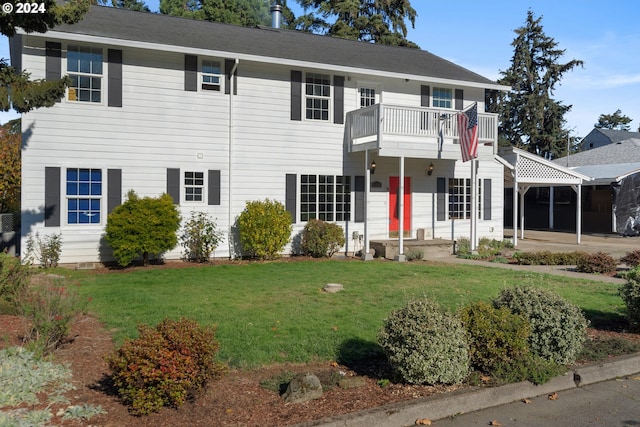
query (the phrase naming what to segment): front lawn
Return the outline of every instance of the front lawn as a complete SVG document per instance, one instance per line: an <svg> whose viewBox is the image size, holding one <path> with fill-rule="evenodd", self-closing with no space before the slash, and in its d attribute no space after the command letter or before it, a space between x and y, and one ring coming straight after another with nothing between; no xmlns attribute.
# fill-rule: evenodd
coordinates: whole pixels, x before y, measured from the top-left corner
<svg viewBox="0 0 640 427"><path fill-rule="evenodd" d="M92 299L90 308L114 335L117 342L137 335L136 326L141 323L155 325L165 318L190 317L203 324L218 324L219 358L235 367L249 368L284 362L306 362L350 358L349 353L375 349L376 337L384 318L413 298L430 297L452 310L476 300L490 300L504 287L520 284L529 284L553 290L579 306L594 324L623 321L624 304L617 294L618 285L602 282L588 281L528 272L521 272L488 267L419 262L414 263L370 262L328 260L215 265L193 268L149 268L98 274L94 272L74 272L81 285L77 290L83 295ZM321 292L326 283L342 283L345 291L334 294Z"/></svg>

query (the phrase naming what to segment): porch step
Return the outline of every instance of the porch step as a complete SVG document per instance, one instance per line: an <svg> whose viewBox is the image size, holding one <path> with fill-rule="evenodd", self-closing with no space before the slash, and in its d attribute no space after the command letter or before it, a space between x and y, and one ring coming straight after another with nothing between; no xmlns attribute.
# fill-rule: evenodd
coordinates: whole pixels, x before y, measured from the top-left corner
<svg viewBox="0 0 640 427"><path fill-rule="evenodd" d="M440 239L425 240L409 239L403 240L404 254L416 251L421 252L424 260L433 259L445 258L453 254L453 246L454 242L450 240ZM393 260L399 253L398 239L393 240L377 240L369 242L371 246L375 251L375 257L382 257L386 259Z"/></svg>

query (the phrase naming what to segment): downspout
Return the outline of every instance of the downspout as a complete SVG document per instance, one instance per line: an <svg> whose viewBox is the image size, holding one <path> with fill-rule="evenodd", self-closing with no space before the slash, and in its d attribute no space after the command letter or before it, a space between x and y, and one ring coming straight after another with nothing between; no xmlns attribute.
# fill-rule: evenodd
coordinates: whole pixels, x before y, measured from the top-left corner
<svg viewBox="0 0 640 427"><path fill-rule="evenodd" d="M229 82L230 86L229 95L229 112L228 135L228 236L229 258L234 259L233 243L232 202L232 165L233 167L232 159L234 116L234 104L233 106L234 89L236 85L236 78L235 74L240 60L236 58L229 74Z"/></svg>

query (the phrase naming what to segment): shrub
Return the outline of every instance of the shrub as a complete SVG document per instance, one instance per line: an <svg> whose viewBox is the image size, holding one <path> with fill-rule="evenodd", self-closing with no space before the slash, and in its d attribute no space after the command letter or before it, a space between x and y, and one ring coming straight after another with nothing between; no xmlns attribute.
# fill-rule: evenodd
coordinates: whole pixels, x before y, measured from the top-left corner
<svg viewBox="0 0 640 427"><path fill-rule="evenodd" d="M282 251L290 239L292 228L291 224L292 220L291 216L281 203L267 199L263 201L251 201L247 202L245 208L237 220L239 231L240 242L247 255L254 258L267 259L271 259L277 257Z"/></svg>
<svg viewBox="0 0 640 427"><path fill-rule="evenodd" d="M15 308L17 296L25 289L29 282L32 273L29 266L21 264L20 259L0 251L0 303L2 307L7 307L4 309L11 309ZM4 313L8 315L13 313Z"/></svg>
<svg viewBox="0 0 640 427"><path fill-rule="evenodd" d="M184 256L186 260L197 262L208 262L212 253L217 247L222 237L222 233L217 230L215 221L209 218L209 214L202 212L191 212L191 218L184 224L182 233L180 237L181 242L184 249Z"/></svg>
<svg viewBox="0 0 640 427"><path fill-rule="evenodd" d="M171 196L164 194L156 198L145 197L140 199L134 191L130 190L124 203L115 208L108 216L105 232L105 239L113 249L113 256L121 266L128 266L137 256L142 255L144 266L148 265L150 253L157 256L177 246L177 231L180 225L180 216Z"/></svg>
<svg viewBox="0 0 640 427"><path fill-rule="evenodd" d="M178 407L202 389L208 381L218 378L223 372L223 367L214 360L219 346L215 338L215 327L202 327L195 321L182 318L176 321L169 319L163 320L155 329L145 325L138 326L139 338L132 340L126 340L120 348L105 358L112 372L112 378L120 396L135 415L143 415L159 411L163 406Z"/></svg>
<svg viewBox="0 0 640 427"><path fill-rule="evenodd" d="M312 219L307 222L304 228L302 235L302 250L306 255L310 255L315 258L326 257L332 257L345 243L344 230L339 225L322 221L320 220Z"/></svg>
<svg viewBox="0 0 640 427"><path fill-rule="evenodd" d="M603 252L599 252L594 254L584 254L578 261L576 268L576 271L588 273L603 273L603 274L615 272L617 268L617 262L609 255Z"/></svg>
<svg viewBox="0 0 640 427"><path fill-rule="evenodd" d="M75 316L83 312L86 308L86 302L74 290L64 286L59 279L52 283L34 284L24 289L20 294L17 300L17 304L21 314L26 317L28 328L26 332L26 337L29 342L28 347L36 354L40 356L48 355L62 344L68 336L71 322Z"/></svg>
<svg viewBox="0 0 640 427"><path fill-rule="evenodd" d="M620 259L620 262L632 268L634 268L640 265L640 249L636 250L626 253L626 255Z"/></svg>
<svg viewBox="0 0 640 427"><path fill-rule="evenodd" d="M637 267L625 273L626 283L620 287L619 292L626 306L626 316L633 328L640 328L640 267Z"/></svg>
<svg viewBox="0 0 640 427"><path fill-rule="evenodd" d="M62 240L60 234L45 235L43 238L40 238L39 233L35 233L35 240L33 235L29 235L26 242L27 247L26 254L26 261L32 263L37 259L41 267L48 268L57 267L61 253Z"/></svg>
<svg viewBox="0 0 640 427"><path fill-rule="evenodd" d="M579 261L586 253L578 251L570 252L558 252L558 253L547 251L540 251L536 252L519 252L513 255L519 264L526 265L577 265Z"/></svg>
<svg viewBox="0 0 640 427"><path fill-rule="evenodd" d="M424 256L424 255L423 251L417 250L410 250L405 253L406 261L422 260Z"/></svg>
<svg viewBox="0 0 640 427"><path fill-rule="evenodd" d="M459 315L466 330L469 341L470 358L473 367L486 373L491 373L501 366L510 364L517 360L523 360L529 353L529 347L528 340L530 333L529 323L522 316L514 314L506 307L496 308L484 302L478 302L469 305L460 310Z"/></svg>
<svg viewBox="0 0 640 427"><path fill-rule="evenodd" d="M393 312L385 321L378 337L378 341L392 366L406 382L416 384L434 384L439 383L450 384L459 383L469 374L470 362L464 327L458 318L442 310L436 303L426 299L409 301L403 308Z"/></svg>
<svg viewBox="0 0 640 427"><path fill-rule="evenodd" d="M506 307L516 314L524 316L530 323L531 333L529 340L531 351L536 355L559 364L568 364L574 362L586 337L587 322L580 309L553 292L526 286L515 286L517 287L503 289L493 304L497 307Z"/></svg>

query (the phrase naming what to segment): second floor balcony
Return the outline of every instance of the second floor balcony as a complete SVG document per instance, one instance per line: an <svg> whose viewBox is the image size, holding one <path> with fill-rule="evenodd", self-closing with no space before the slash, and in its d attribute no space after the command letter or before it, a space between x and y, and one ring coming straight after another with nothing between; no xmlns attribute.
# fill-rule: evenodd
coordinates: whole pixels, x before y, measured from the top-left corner
<svg viewBox="0 0 640 427"><path fill-rule="evenodd" d="M379 155L397 157L437 158L454 160L460 158L459 135L457 120L457 111L443 109L377 104L371 106L348 112L346 116L345 129L345 141L350 152L369 150L378 150ZM479 156L495 154L497 149L498 119L496 114L478 113Z"/></svg>

